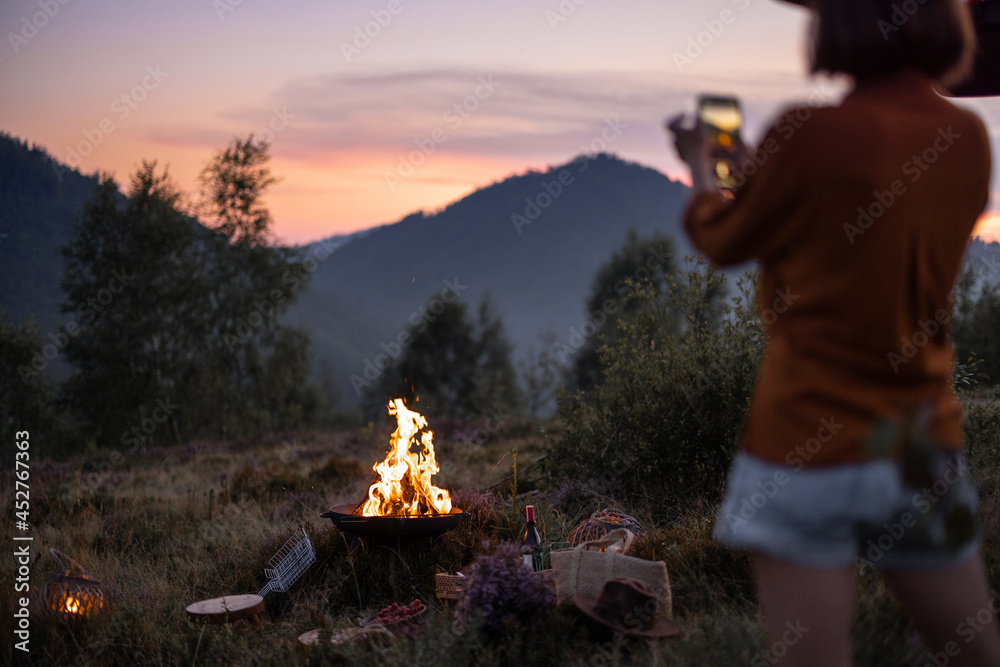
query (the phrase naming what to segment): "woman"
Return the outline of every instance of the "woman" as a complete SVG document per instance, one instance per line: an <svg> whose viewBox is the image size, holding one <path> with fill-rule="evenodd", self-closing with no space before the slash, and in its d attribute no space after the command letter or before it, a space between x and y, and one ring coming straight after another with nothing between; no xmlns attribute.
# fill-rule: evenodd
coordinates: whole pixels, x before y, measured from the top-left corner
<svg viewBox="0 0 1000 667"><path fill-rule="evenodd" d="M742 154L743 186L724 197L713 185L701 131L672 123L680 155L691 165L694 193L685 215L685 226L696 248L722 266L757 258L762 269L758 290L762 319L769 325L767 350L715 530L717 540L750 551L772 659L784 665L850 665L850 628L858 560L877 566L916 624L935 664L1000 666L999 600L990 598L974 517L977 499L962 459L961 407L952 393L951 294L968 238L989 197L990 156L987 133L979 118L944 101L934 87L959 81L970 67L975 41L966 7L958 0L817 0L809 4L813 20L812 71L849 75L856 85L838 107L791 109L772 126L757 151Z"/></svg>

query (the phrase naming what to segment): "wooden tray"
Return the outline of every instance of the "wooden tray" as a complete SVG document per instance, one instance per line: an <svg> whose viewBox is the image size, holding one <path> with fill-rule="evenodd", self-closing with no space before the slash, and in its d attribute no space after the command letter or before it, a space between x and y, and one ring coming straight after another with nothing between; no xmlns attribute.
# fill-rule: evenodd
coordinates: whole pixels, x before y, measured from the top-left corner
<svg viewBox="0 0 1000 667"><path fill-rule="evenodd" d="M217 624L232 623L246 618L259 629L263 626L257 616L264 608L264 601L261 596L253 594L227 596L196 602L186 607L187 616L193 621L210 624Z"/></svg>

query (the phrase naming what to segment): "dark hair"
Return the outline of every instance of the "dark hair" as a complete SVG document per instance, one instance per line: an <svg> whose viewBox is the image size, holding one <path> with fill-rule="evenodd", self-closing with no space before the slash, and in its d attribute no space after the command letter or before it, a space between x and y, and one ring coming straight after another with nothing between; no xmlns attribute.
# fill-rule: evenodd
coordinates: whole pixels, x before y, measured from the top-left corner
<svg viewBox="0 0 1000 667"><path fill-rule="evenodd" d="M962 0L813 0L814 22L812 64L812 72L845 73L859 80L866 80L894 74L904 69L913 68L946 85L961 83L970 74L975 53L975 34L969 9Z"/></svg>

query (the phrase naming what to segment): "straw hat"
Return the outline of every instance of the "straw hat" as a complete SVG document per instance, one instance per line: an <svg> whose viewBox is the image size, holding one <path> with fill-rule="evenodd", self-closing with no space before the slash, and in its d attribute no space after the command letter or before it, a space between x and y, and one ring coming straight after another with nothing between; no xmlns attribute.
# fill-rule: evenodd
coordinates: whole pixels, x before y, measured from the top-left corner
<svg viewBox="0 0 1000 667"><path fill-rule="evenodd" d="M678 631L677 626L661 610L656 594L642 582L634 578L612 579L606 582L597 598L577 595L572 598L576 607L593 619L615 630L628 635L650 637L664 637L676 635Z"/></svg>

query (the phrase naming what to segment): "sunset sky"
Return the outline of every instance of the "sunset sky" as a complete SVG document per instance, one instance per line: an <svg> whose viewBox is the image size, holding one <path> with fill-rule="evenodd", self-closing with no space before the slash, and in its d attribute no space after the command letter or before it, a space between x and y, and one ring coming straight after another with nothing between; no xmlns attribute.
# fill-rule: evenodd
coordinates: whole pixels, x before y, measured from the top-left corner
<svg viewBox="0 0 1000 667"><path fill-rule="evenodd" d="M303 0L285 3L261 0L177 0L165 1L2 0L0 22L5 37L0 52L0 128L43 148L84 172L108 171L123 185L142 159L158 159L187 193L195 191L197 175L212 154L236 136L259 133L272 140L272 169L282 180L267 196L280 241L299 243L395 221L415 209L434 210L474 190L512 174L560 164L583 152L606 150L680 178L686 171L665 144L662 118L691 108L699 91L732 93L743 99L751 141L783 105L810 99L836 101L844 91L843 83L809 79L804 66L806 11L774 0ZM1000 97L958 102L976 110L988 124L1000 155ZM1000 239L1000 169L994 169L992 212L979 227L980 235Z"/></svg>

